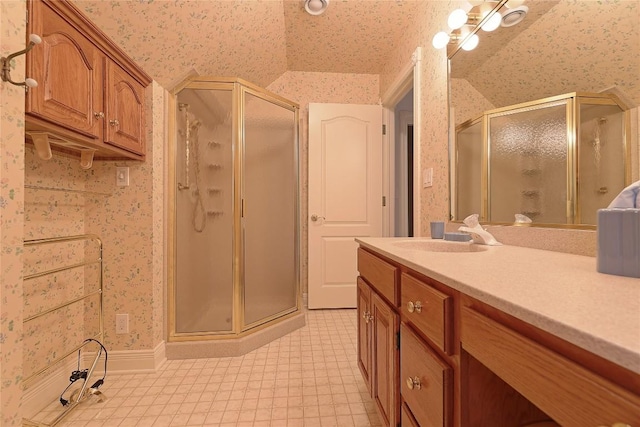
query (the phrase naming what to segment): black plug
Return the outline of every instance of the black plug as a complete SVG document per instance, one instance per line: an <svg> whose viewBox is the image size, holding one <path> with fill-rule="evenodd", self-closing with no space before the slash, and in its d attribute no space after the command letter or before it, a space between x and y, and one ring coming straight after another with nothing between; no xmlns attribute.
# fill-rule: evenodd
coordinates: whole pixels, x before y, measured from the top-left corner
<svg viewBox="0 0 640 427"><path fill-rule="evenodd" d="M67 406L69 402L69 401L61 397L60 400L60 404L61 402L62 406Z"/></svg>
<svg viewBox="0 0 640 427"><path fill-rule="evenodd" d="M91 387L91 388L96 389L100 387L104 383L103 379L100 379L94 383Z"/></svg>

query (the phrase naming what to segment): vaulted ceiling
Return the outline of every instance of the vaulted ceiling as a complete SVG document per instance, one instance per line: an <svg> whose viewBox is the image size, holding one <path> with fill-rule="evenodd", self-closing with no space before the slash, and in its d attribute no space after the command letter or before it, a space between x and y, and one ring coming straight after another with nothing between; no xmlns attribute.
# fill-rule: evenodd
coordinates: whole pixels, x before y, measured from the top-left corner
<svg viewBox="0 0 640 427"><path fill-rule="evenodd" d="M88 17L160 84L168 88L193 70L202 75L240 77L264 87L288 70L322 72L379 74L389 54L396 45L418 4L417 0L331 0L325 13L314 17L305 12L303 0L114 0L82 0L75 3Z"/></svg>

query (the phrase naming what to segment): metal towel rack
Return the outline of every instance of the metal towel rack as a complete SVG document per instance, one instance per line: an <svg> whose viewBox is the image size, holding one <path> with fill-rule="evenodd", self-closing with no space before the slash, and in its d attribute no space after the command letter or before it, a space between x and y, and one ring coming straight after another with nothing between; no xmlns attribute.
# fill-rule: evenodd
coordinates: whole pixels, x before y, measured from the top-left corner
<svg viewBox="0 0 640 427"><path fill-rule="evenodd" d="M97 257L88 259L87 250L83 260L67 265L50 268L24 276L24 282L42 277L49 276L65 271L93 265L97 265L99 270L97 274L98 286L96 290L83 291L83 295L68 299L51 307L43 309L23 319L23 325L57 311L93 297L98 297L98 306L97 310L99 329L98 333L89 338L102 341L104 334L103 311L103 251L102 242L98 235L91 234L83 234L70 236L25 240L24 248L59 243L76 242L93 242L96 246L98 252ZM102 352L96 352L96 358L87 373L87 377L80 393L74 398L63 409L49 424L24 418L23 425L34 426L53 426L57 424L86 397L87 381L89 382ZM86 340L76 346L45 366L41 367L23 379L23 387L27 388L31 381L64 361L70 356L79 351L86 345Z"/></svg>

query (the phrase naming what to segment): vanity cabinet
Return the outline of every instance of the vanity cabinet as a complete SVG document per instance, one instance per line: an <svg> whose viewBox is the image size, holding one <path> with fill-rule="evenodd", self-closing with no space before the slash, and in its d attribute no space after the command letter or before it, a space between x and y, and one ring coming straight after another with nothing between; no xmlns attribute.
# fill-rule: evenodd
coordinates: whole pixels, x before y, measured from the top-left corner
<svg viewBox="0 0 640 427"><path fill-rule="evenodd" d="M369 333L358 332L359 365L368 384L375 384L376 370L384 369L374 362L388 360L387 349L375 345L376 323L367 313L375 317L374 305L383 303L386 317L399 319L400 346L398 370L388 369L389 375L396 375L395 379L382 376L387 386L396 387L395 411L402 426L415 427L511 427L543 422L571 427L640 426L640 375L568 342L444 284L368 248L359 247L358 252L358 267L361 276L358 280L359 328L371 328ZM394 305L374 284L386 275L387 279L383 288L400 297ZM386 334L389 330L383 320L380 333ZM370 363L362 360L364 353L368 356ZM390 418L383 418L385 425L389 425Z"/></svg>
<svg viewBox="0 0 640 427"><path fill-rule="evenodd" d="M376 404L378 415L385 426L396 427L399 422L399 390L398 385L399 371L399 316L396 311L395 304L390 304L383 295L384 291L392 300L397 301L398 274L397 268L365 251L358 250L358 266L361 275L358 279L358 365L372 397Z"/></svg>
<svg viewBox="0 0 640 427"><path fill-rule="evenodd" d="M96 158L125 158L143 160L145 153L144 123L145 109L145 89L152 80L82 14L70 1L30 0L28 4L28 32L40 35L43 43L35 46L27 55L27 75L38 81L38 87L29 89L26 98L26 132L46 132L52 135L51 141L71 150L75 148L94 149Z"/></svg>

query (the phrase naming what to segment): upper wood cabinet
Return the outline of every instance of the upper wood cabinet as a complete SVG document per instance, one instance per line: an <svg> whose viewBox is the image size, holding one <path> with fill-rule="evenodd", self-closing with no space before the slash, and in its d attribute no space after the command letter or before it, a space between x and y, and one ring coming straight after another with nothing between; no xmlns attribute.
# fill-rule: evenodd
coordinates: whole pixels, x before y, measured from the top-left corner
<svg viewBox="0 0 640 427"><path fill-rule="evenodd" d="M143 160L145 153L144 123L145 113L145 89L152 80L98 29L71 3L65 0L29 0L28 7L29 15L28 32L40 35L43 41L32 49L27 56L27 75L37 80L40 85L28 91L26 101L26 123L27 133L38 131L50 132L66 148L78 147L95 150L95 158L126 158Z"/></svg>

